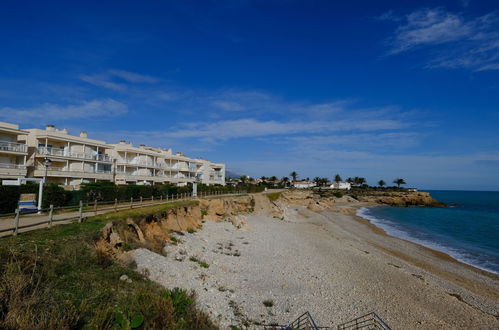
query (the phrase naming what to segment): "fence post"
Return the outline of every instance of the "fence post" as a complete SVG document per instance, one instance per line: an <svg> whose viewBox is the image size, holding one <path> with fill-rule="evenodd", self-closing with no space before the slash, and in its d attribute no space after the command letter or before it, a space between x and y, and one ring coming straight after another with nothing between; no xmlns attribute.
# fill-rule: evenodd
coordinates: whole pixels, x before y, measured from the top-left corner
<svg viewBox="0 0 499 330"><path fill-rule="evenodd" d="M15 211L15 217L14 224L15 228L13 234L15 237L18 233L18 227L19 225L20 211L18 207Z"/></svg>
<svg viewBox="0 0 499 330"><path fill-rule="evenodd" d="M49 223L48 225L50 229L52 225L53 216L53 212L54 208L53 204L50 205L49 218Z"/></svg>
<svg viewBox="0 0 499 330"><path fill-rule="evenodd" d="M162 203L163 198L163 194L161 194L160 196L160 200Z"/></svg>
<svg viewBox="0 0 499 330"><path fill-rule="evenodd" d="M131 197L130 200L130 209L134 208L133 207L133 197Z"/></svg>
<svg viewBox="0 0 499 330"><path fill-rule="evenodd" d="M94 215L97 215L97 201L95 198L94 203Z"/></svg>
<svg viewBox="0 0 499 330"><path fill-rule="evenodd" d="M166 194L166 200L168 203L168 194Z"/></svg>
<svg viewBox="0 0 499 330"><path fill-rule="evenodd" d="M151 196L151 201L154 202L154 195Z"/></svg>
<svg viewBox="0 0 499 330"><path fill-rule="evenodd" d="M114 206L115 212L117 211L118 201L116 197L115 200Z"/></svg>
<svg viewBox="0 0 499 330"><path fill-rule="evenodd" d="M82 222L83 212L83 202L84 201L80 200L79 205L79 221L77 222L81 223Z"/></svg>

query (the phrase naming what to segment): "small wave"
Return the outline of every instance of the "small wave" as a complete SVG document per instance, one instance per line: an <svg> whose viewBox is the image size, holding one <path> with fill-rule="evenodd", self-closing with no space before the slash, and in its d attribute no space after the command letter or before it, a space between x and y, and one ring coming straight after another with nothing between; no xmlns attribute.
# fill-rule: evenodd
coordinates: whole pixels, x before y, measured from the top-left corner
<svg viewBox="0 0 499 330"><path fill-rule="evenodd" d="M415 236L407 231L402 229L395 223L389 220L369 214L369 207L363 207L357 211L356 215L365 219L376 226L382 229L389 235L416 243L437 251L443 252L460 261L467 264L480 269L497 274L499 273L496 269L497 265L495 263L491 262L484 256L478 255L474 255L467 251L457 249L443 244L439 242L422 239Z"/></svg>

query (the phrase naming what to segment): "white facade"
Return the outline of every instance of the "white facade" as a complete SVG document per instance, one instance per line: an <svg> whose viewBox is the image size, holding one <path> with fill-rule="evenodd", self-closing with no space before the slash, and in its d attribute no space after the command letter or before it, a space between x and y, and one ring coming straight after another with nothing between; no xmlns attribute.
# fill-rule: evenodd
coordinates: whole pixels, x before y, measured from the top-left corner
<svg viewBox="0 0 499 330"><path fill-rule="evenodd" d="M101 181L111 181L112 177L112 159L105 155L107 145L104 141L89 139L86 132L81 132L79 136L70 135L65 129L61 130L57 129L52 125L47 125L44 130L38 129L26 129L29 133L26 137L26 143L28 146L29 157L28 162L29 176L37 178L43 178L47 173L47 182L52 183L57 183L68 186L76 186L82 183L96 182ZM51 164L48 168L44 164L45 157L51 160Z"/></svg>
<svg viewBox="0 0 499 330"><path fill-rule="evenodd" d="M140 184L149 185L169 183L180 185L185 185L196 180L202 183L211 185L216 184L225 185L225 165L211 162L207 160L190 158L181 153L173 154L171 149L154 148L143 145L136 147L129 143L122 142L115 144L108 144L103 141L88 138L87 132L81 132L79 136L71 135L64 129L58 129L51 125L47 125L45 129L34 129L20 130L17 125L0 122L0 179L11 179L25 176L39 178L47 177L47 181L75 188L82 183L108 181L118 184ZM51 160L50 166L46 167L44 163L45 157Z"/></svg>
<svg viewBox="0 0 499 330"><path fill-rule="evenodd" d="M18 125L2 122L0 122L0 179L13 179L26 176L27 172L26 165L28 150L23 138L29 132L22 130L20 130Z"/></svg>
<svg viewBox="0 0 499 330"><path fill-rule="evenodd" d="M316 186L316 184L315 182L305 181L293 181L292 184L294 188L298 188L302 189L311 188Z"/></svg>
<svg viewBox="0 0 499 330"><path fill-rule="evenodd" d="M335 182L329 186L331 187L329 188L335 189L350 190L351 188L351 184L348 182Z"/></svg>

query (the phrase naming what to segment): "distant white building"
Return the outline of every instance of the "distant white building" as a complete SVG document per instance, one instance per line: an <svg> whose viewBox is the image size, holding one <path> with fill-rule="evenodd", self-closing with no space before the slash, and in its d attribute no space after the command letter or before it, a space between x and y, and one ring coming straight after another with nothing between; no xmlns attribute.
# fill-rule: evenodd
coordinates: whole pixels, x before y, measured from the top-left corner
<svg viewBox="0 0 499 330"><path fill-rule="evenodd" d="M294 188L298 188L302 189L311 188L316 186L316 184L315 182L305 181L294 181L293 180L292 185Z"/></svg>
<svg viewBox="0 0 499 330"><path fill-rule="evenodd" d="M351 188L351 184L348 182L335 182L330 185L330 188L335 189L350 190Z"/></svg>

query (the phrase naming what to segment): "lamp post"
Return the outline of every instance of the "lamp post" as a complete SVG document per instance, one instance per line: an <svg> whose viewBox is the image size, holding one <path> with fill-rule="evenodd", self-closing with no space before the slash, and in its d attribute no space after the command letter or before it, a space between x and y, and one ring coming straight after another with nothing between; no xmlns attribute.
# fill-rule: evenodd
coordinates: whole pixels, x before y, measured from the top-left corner
<svg viewBox="0 0 499 330"><path fill-rule="evenodd" d="M43 184L45 185L47 181L47 175L48 167L51 166L52 162L52 160L46 157L45 157L43 161L44 167L45 165L45 170Z"/></svg>
<svg viewBox="0 0 499 330"><path fill-rule="evenodd" d="M38 206L37 204L38 212L38 214L41 214L42 205L43 187L45 186L47 179L47 174L48 168L52 163L51 159L45 157L43 161L43 163L45 167L44 179L40 182L39 183Z"/></svg>
<svg viewBox="0 0 499 330"><path fill-rule="evenodd" d="M198 182L201 182L201 174L199 173L197 173L193 182L192 191L192 196L193 198L197 197L197 186Z"/></svg>

